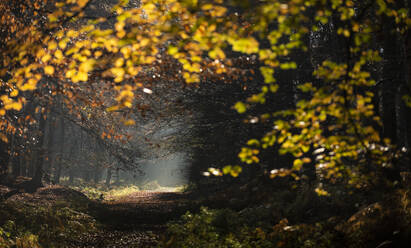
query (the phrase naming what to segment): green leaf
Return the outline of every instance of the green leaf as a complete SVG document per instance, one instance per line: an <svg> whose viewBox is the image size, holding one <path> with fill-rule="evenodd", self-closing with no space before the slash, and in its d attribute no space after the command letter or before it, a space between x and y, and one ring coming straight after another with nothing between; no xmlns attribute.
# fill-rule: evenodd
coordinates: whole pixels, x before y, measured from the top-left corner
<svg viewBox="0 0 411 248"><path fill-rule="evenodd" d="M241 114L245 112L246 112L247 109L245 104L241 102L237 102L234 106L234 107L237 111L237 112Z"/></svg>
<svg viewBox="0 0 411 248"><path fill-rule="evenodd" d="M223 168L223 174L229 174L232 168L232 166L230 165L226 166Z"/></svg>
<svg viewBox="0 0 411 248"><path fill-rule="evenodd" d="M270 86L270 91L273 93L277 92L277 91L279 87L279 85L277 84L273 84L271 85Z"/></svg>
<svg viewBox="0 0 411 248"><path fill-rule="evenodd" d="M173 56L174 55L177 53L178 53L178 48L174 46L169 46L168 49L168 53Z"/></svg>
<svg viewBox="0 0 411 248"><path fill-rule="evenodd" d="M295 62L290 62L288 63L282 63L280 66L280 68L284 70L295 69L297 68L297 66Z"/></svg>
<svg viewBox="0 0 411 248"><path fill-rule="evenodd" d="M404 101L407 106L411 108L411 96L409 95L404 95L403 98Z"/></svg>
<svg viewBox="0 0 411 248"><path fill-rule="evenodd" d="M293 168L293 169L298 171L301 170L303 163L304 162L300 159L296 159L295 161L294 159Z"/></svg>
<svg viewBox="0 0 411 248"><path fill-rule="evenodd" d="M300 90L304 92L308 92L313 90L313 88L312 84L307 82L308 83L305 83L301 85L296 86L300 89Z"/></svg>
<svg viewBox="0 0 411 248"><path fill-rule="evenodd" d="M242 171L242 167L237 165L235 167L234 165L231 169L230 173L232 177L238 177L239 175Z"/></svg>
<svg viewBox="0 0 411 248"><path fill-rule="evenodd" d="M228 165L223 168L223 174L229 174L233 177L238 177L241 172L242 172L242 167L237 165L235 166Z"/></svg>
<svg viewBox="0 0 411 248"><path fill-rule="evenodd" d="M252 146L254 145L259 146L260 144L260 142L256 139L252 139L248 141L247 144L247 145Z"/></svg>
<svg viewBox="0 0 411 248"><path fill-rule="evenodd" d="M271 83L275 82L275 80L273 76L274 72L274 69L273 69L269 67L260 67L261 74L262 74L264 78L264 82L268 84Z"/></svg>
<svg viewBox="0 0 411 248"><path fill-rule="evenodd" d="M230 42L233 47L233 51L234 51L240 52L248 54L257 53L259 50L259 44L257 40L252 37L249 37L247 38L234 39L230 40Z"/></svg>

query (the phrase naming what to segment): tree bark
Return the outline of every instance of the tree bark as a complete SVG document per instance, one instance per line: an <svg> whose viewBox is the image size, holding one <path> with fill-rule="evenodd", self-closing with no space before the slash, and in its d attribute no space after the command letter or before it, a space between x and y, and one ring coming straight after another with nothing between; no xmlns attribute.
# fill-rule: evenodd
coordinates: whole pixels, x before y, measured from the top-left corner
<svg viewBox="0 0 411 248"><path fill-rule="evenodd" d="M101 169L99 168L95 168L94 173L94 183L96 183L96 184L100 181L101 175Z"/></svg>
<svg viewBox="0 0 411 248"><path fill-rule="evenodd" d="M72 184L73 184L75 175L74 174L74 169L71 168L69 172L69 183Z"/></svg>
<svg viewBox="0 0 411 248"><path fill-rule="evenodd" d="M51 180L51 170L54 163L55 156L54 149L54 139L56 126L55 123L55 119L54 117L50 115L50 117L48 120L48 133L47 150L47 154L45 166L44 170L50 177Z"/></svg>
<svg viewBox="0 0 411 248"><path fill-rule="evenodd" d="M54 178L53 179L56 184L60 183L60 178L63 165L63 158L64 146L65 138L64 140L65 132L65 127L64 118L61 114L60 119L60 126L59 130L60 130L59 136L60 140L60 149L58 155L58 159L54 174ZM74 149L73 147L72 151Z"/></svg>
<svg viewBox="0 0 411 248"><path fill-rule="evenodd" d="M44 157L45 153L44 148L44 140L46 124L46 120L44 115L43 114L40 116L39 131L40 131L38 143L38 156L36 161L34 178L33 176L32 181L32 190L36 190L37 188L42 186L42 178L44 173L43 169Z"/></svg>
<svg viewBox="0 0 411 248"><path fill-rule="evenodd" d="M106 181L105 183L107 187L108 185L109 187L111 179L112 175L112 171L111 168L108 168L107 170Z"/></svg>
<svg viewBox="0 0 411 248"><path fill-rule="evenodd" d="M383 124L383 137L391 139L392 143L397 143L397 123L399 120L397 119L396 102L397 91L406 80L404 73L404 61L400 59L402 54L398 34L394 33L392 29L394 23L390 20L386 20L383 29L384 36L383 49L384 49L383 54L383 71L380 98L382 104L380 107Z"/></svg>
<svg viewBox="0 0 411 248"><path fill-rule="evenodd" d="M116 169L116 182L114 183L119 184L120 184L120 173L119 169Z"/></svg>
<svg viewBox="0 0 411 248"><path fill-rule="evenodd" d="M20 175L20 161L19 156L20 156L18 148L18 138L14 136L12 137L11 152L11 163L12 173L13 177L16 177Z"/></svg>

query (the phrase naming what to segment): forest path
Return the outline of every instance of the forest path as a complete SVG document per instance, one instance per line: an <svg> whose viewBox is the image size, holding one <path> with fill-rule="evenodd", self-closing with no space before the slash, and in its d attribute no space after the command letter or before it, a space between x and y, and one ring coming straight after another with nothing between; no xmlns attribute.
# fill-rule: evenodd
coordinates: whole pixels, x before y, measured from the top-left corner
<svg viewBox="0 0 411 248"><path fill-rule="evenodd" d="M103 226L97 233L86 234L71 242L71 247L113 247L153 247L159 239L161 234L166 228L166 223L171 220L179 217L187 211L195 209L197 204L192 200L190 195L184 193L174 192L157 192L143 191L133 193L123 197L113 200L96 203L90 206L90 211Z"/></svg>

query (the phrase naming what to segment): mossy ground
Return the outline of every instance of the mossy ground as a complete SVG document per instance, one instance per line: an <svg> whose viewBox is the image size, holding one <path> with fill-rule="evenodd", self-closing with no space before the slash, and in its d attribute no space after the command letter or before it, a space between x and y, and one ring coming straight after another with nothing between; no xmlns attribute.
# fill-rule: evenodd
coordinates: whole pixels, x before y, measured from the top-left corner
<svg viewBox="0 0 411 248"><path fill-rule="evenodd" d="M4 201L0 205L0 247L18 247L22 248L46 246L47 247L59 247L74 238L85 233L96 231L99 228L96 219L87 211L91 202L86 196L79 192L59 186L40 188L35 194L20 193L16 194Z"/></svg>
<svg viewBox="0 0 411 248"><path fill-rule="evenodd" d="M411 241L411 190L403 188L396 189L380 197L370 195L366 197L360 192L348 196L336 191L332 197L318 197L308 186L291 190L276 185L260 187L254 184L225 188L207 195L184 192L161 192L161 190L171 191L176 189L157 187L155 181L145 188L129 185L120 185L107 188L103 185L86 184L80 181L71 188L63 186L51 186L38 189L34 194L18 193L0 203L0 247L190 247L291 247L356 247L360 248L373 247L383 244L392 245L386 247L401 247ZM103 193L104 199L98 198Z"/></svg>
<svg viewBox="0 0 411 248"><path fill-rule="evenodd" d="M106 187L102 184L87 184L79 180L76 185L66 186L48 186L38 189L35 193L31 194L20 192L1 202L0 207L0 247L34 248L39 247L150 247L155 246L159 238L159 234L164 231L166 222L183 214L188 207L182 207L191 203L186 199L186 194L178 192L181 188L169 188L161 187L155 181L144 187L148 190L142 190L138 187L133 185L119 185ZM12 189L2 186L2 195ZM104 194L104 199L100 199L100 194Z"/></svg>

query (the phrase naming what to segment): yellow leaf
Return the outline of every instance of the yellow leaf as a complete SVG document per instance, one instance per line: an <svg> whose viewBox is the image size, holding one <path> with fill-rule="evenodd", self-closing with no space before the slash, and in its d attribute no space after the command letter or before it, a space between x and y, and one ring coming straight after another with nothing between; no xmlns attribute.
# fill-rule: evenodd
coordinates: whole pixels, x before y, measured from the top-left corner
<svg viewBox="0 0 411 248"><path fill-rule="evenodd" d="M70 78L74 76L76 71L72 69L73 70L69 70L67 71L65 76L67 77L65 78Z"/></svg>
<svg viewBox="0 0 411 248"><path fill-rule="evenodd" d="M50 54L45 54L41 59L43 63L45 63L49 60L50 60L51 57Z"/></svg>
<svg viewBox="0 0 411 248"><path fill-rule="evenodd" d="M57 48L57 43L55 41L51 41L50 43L49 41L48 48L49 50L53 50Z"/></svg>
<svg viewBox="0 0 411 248"><path fill-rule="evenodd" d="M151 41L147 38L143 38L140 42L140 45L143 47L149 44L150 42Z"/></svg>
<svg viewBox="0 0 411 248"><path fill-rule="evenodd" d="M317 187L315 190L316 193L320 196L329 196L329 193L328 192L321 188Z"/></svg>
<svg viewBox="0 0 411 248"><path fill-rule="evenodd" d="M65 49L67 44L66 40L62 39L64 40L61 40L58 44L61 49Z"/></svg>
<svg viewBox="0 0 411 248"><path fill-rule="evenodd" d="M20 92L16 89L14 89L10 94L11 97L16 97L19 93Z"/></svg>
<svg viewBox="0 0 411 248"><path fill-rule="evenodd" d="M254 53L258 52L259 48L259 44L257 40L252 37L246 37L248 38L243 38L236 40L230 40L230 42L233 47L232 49L235 51L236 51L248 54Z"/></svg>
<svg viewBox="0 0 411 248"><path fill-rule="evenodd" d="M237 102L234 106L234 107L237 111L237 112L241 114L242 113L246 112L247 109L245 104L241 102Z"/></svg>
<svg viewBox="0 0 411 248"><path fill-rule="evenodd" d="M173 46L169 46L168 49L168 53L172 56L178 53L178 48Z"/></svg>
<svg viewBox="0 0 411 248"><path fill-rule="evenodd" d="M54 72L54 67L49 65L44 68L44 72L48 75L52 75Z"/></svg>
<svg viewBox="0 0 411 248"><path fill-rule="evenodd" d="M79 69L80 71L84 72L88 72L92 70L95 63L95 60L93 59L89 59L84 62L80 64Z"/></svg>
<svg viewBox="0 0 411 248"><path fill-rule="evenodd" d="M202 6L202 10L206 11L212 9L213 7L213 5L211 4L206 4Z"/></svg>
<svg viewBox="0 0 411 248"><path fill-rule="evenodd" d="M80 81L84 81L84 82L88 80L88 76L87 72L79 71L77 75L79 80Z"/></svg>
<svg viewBox="0 0 411 248"><path fill-rule="evenodd" d="M124 77L125 72L123 68L111 68L111 71L115 77L115 82L119 82L123 80L123 75Z"/></svg>
<svg viewBox="0 0 411 248"><path fill-rule="evenodd" d="M233 177L238 177L238 176L242 171L242 167L241 167L237 165L238 166L233 166L230 171L230 175Z"/></svg>
<svg viewBox="0 0 411 248"><path fill-rule="evenodd" d="M135 121L131 119L127 120L124 122L124 125L134 125L135 123Z"/></svg>
<svg viewBox="0 0 411 248"><path fill-rule="evenodd" d="M127 70L130 75L132 76L136 76L140 70L140 68L136 67L129 67Z"/></svg>
<svg viewBox="0 0 411 248"><path fill-rule="evenodd" d="M23 105L22 104L21 102L16 102L12 104L12 108L18 111L20 111L21 110Z"/></svg>
<svg viewBox="0 0 411 248"><path fill-rule="evenodd" d="M311 161L311 159L307 157L306 157L301 160L305 163L310 163Z"/></svg>
<svg viewBox="0 0 411 248"><path fill-rule="evenodd" d="M59 60L63 58L63 54L61 50L57 50L54 55L58 60L59 58Z"/></svg>
<svg viewBox="0 0 411 248"><path fill-rule="evenodd" d="M119 31L116 33L116 35L117 37L121 39L122 38L126 35L126 32L123 30Z"/></svg>
<svg viewBox="0 0 411 248"><path fill-rule="evenodd" d="M146 56L148 57L143 57L142 59L142 63L150 64L154 62L156 59L155 57L151 56Z"/></svg>
<svg viewBox="0 0 411 248"><path fill-rule="evenodd" d="M67 37L74 38L78 36L78 32L73 30L69 30L67 33Z"/></svg>
<svg viewBox="0 0 411 248"><path fill-rule="evenodd" d="M187 72L186 71L183 75L184 80L185 78L186 83L195 83L200 82L200 79L198 74L191 74Z"/></svg>
<svg viewBox="0 0 411 248"><path fill-rule="evenodd" d="M72 82L75 83L79 82L79 79L78 74L76 74L72 76L71 79Z"/></svg>
<svg viewBox="0 0 411 248"><path fill-rule="evenodd" d="M108 112L110 112L115 111L120 109L120 107L116 105L114 106L109 107L105 110Z"/></svg>
<svg viewBox="0 0 411 248"><path fill-rule="evenodd" d="M210 10L210 14L214 17L220 17L224 15L226 13L227 9L223 7L219 6L215 6L213 10Z"/></svg>
<svg viewBox="0 0 411 248"><path fill-rule="evenodd" d="M294 160L293 167L293 169L298 171L301 170L303 163L303 161L299 159L295 159L297 160Z"/></svg>
<svg viewBox="0 0 411 248"><path fill-rule="evenodd" d="M95 58L99 58L103 53L100 51L96 51L94 54Z"/></svg>
<svg viewBox="0 0 411 248"><path fill-rule="evenodd" d="M80 8L82 8L91 0L77 0L77 3Z"/></svg>
<svg viewBox="0 0 411 248"><path fill-rule="evenodd" d="M124 63L124 59L122 58L118 58L115 62L115 66L117 67L121 67Z"/></svg>
<svg viewBox="0 0 411 248"><path fill-rule="evenodd" d="M3 107L7 110L13 109L18 111L22 109L22 104L19 102L12 102L14 103L7 104Z"/></svg>
<svg viewBox="0 0 411 248"><path fill-rule="evenodd" d="M132 106L132 102L130 101L124 101L123 104L125 107L131 108Z"/></svg>
<svg viewBox="0 0 411 248"><path fill-rule="evenodd" d="M210 58L215 59L225 59L225 53L218 47L216 47L216 48L210 51L209 54Z"/></svg>
<svg viewBox="0 0 411 248"><path fill-rule="evenodd" d="M49 21L51 22L55 22L59 19L58 18L55 13L51 13L53 14L49 14L48 17Z"/></svg>

